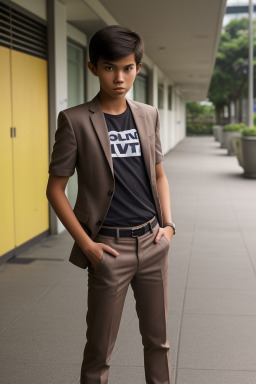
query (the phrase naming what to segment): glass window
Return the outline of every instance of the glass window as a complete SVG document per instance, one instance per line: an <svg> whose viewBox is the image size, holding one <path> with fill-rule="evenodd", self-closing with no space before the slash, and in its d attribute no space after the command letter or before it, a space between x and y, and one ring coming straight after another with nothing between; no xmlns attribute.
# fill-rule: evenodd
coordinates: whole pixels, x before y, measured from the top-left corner
<svg viewBox="0 0 256 384"><path fill-rule="evenodd" d="M140 72L136 77L133 86L133 96L135 101L137 101L148 104L148 76L141 75Z"/></svg>
<svg viewBox="0 0 256 384"><path fill-rule="evenodd" d="M171 110L172 110L172 86L168 86L168 109Z"/></svg>
<svg viewBox="0 0 256 384"><path fill-rule="evenodd" d="M68 41L67 45L68 55L68 107L72 107L81 104L85 101L85 90L84 75L85 61L84 63L85 52L84 48L69 41ZM69 178L67 186L68 194L68 199L72 208L74 208L76 200L78 188L77 185L77 173L75 169L75 173Z"/></svg>
<svg viewBox="0 0 256 384"><path fill-rule="evenodd" d="M85 92L84 91L85 87L84 80L84 50L83 48L72 43L68 41L68 107L71 107L80 104L84 102L84 96Z"/></svg>
<svg viewBox="0 0 256 384"><path fill-rule="evenodd" d="M163 84L158 84L158 109L163 109L164 107L164 89Z"/></svg>

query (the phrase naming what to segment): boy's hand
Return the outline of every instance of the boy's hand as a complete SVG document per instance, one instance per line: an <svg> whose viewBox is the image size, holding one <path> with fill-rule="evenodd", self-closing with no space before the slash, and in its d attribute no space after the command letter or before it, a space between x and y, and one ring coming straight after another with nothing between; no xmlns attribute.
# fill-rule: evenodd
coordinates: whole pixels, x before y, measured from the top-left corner
<svg viewBox="0 0 256 384"><path fill-rule="evenodd" d="M120 254L119 253L111 247L103 243L100 243L92 242L90 246L86 251L86 257L87 255L94 268L98 267L97 266L100 262L103 256L103 252L105 251L111 254L116 257Z"/></svg>
<svg viewBox="0 0 256 384"><path fill-rule="evenodd" d="M159 242L161 237L164 236L166 237L169 242L170 245L170 243L173 235L173 231L174 232L172 227L168 226L164 227L166 228L159 227L159 230L156 236L154 241L156 242L154 243L158 243Z"/></svg>

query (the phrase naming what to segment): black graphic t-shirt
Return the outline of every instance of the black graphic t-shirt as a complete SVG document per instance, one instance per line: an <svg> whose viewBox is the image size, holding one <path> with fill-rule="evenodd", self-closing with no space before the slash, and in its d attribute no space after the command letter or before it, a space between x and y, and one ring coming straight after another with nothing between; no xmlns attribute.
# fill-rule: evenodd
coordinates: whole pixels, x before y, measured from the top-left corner
<svg viewBox="0 0 256 384"><path fill-rule="evenodd" d="M115 189L109 210L103 225L112 226L136 226L150 219L156 214L156 210L153 198L150 184L146 170L137 130L130 108L127 103L127 109L123 113L118 115L104 114L106 120L111 147L112 156L115 180Z"/></svg>

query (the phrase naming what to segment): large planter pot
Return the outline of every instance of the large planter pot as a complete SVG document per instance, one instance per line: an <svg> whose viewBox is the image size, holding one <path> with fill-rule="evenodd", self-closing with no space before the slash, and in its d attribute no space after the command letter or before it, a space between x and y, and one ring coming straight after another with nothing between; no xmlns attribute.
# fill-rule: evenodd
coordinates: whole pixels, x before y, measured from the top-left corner
<svg viewBox="0 0 256 384"><path fill-rule="evenodd" d="M225 145L224 141L223 128L221 125L219 131L219 136L220 148L226 148Z"/></svg>
<svg viewBox="0 0 256 384"><path fill-rule="evenodd" d="M244 164L244 176L250 178L256 178L256 136L243 136L242 139L243 154Z"/></svg>
<svg viewBox="0 0 256 384"><path fill-rule="evenodd" d="M243 151L242 141L242 137L234 137L232 140L232 148L237 158L239 165L244 168Z"/></svg>
<svg viewBox="0 0 256 384"><path fill-rule="evenodd" d="M215 140L216 141L220 142L220 132L221 126L219 125L214 125L213 128L213 133Z"/></svg>
<svg viewBox="0 0 256 384"><path fill-rule="evenodd" d="M241 132L239 131L224 131L223 129L222 133L223 139L223 145L228 151L228 155L235 155L235 153L232 146L232 139L235 137L241 137Z"/></svg>

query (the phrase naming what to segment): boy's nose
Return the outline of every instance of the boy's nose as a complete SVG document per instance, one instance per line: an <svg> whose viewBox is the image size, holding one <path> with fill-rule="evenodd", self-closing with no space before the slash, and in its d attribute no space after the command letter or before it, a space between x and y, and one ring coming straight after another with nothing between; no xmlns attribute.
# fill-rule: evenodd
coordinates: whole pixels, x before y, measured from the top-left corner
<svg viewBox="0 0 256 384"><path fill-rule="evenodd" d="M115 83L122 83L124 81L123 78L122 72L120 71L121 72L117 72L116 75L115 79Z"/></svg>

